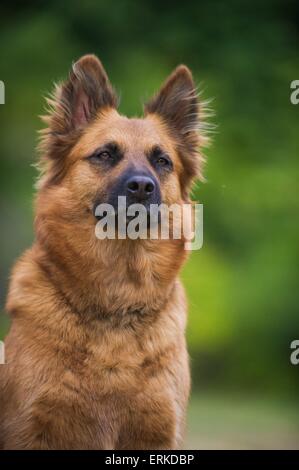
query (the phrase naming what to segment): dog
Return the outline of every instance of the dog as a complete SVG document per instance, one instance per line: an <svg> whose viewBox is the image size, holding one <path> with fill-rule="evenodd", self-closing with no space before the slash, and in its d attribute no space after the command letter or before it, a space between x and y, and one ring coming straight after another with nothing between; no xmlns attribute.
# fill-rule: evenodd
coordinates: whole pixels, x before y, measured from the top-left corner
<svg viewBox="0 0 299 470"><path fill-rule="evenodd" d="M35 203L35 239L32 247L23 254L13 269L6 306L11 318L11 328L5 341L6 363L0 367L0 448L5 449L178 449L183 445L186 411L190 389L189 363L185 337L186 315L186 298L178 274L187 257L183 239L98 239L95 235L95 205L108 202L115 208L117 196L126 196L130 204L140 202L147 210L151 204L182 204L190 202L189 195L194 179L202 176L204 135L199 130L202 119L202 110L190 70L184 65L178 66L168 78L159 91L145 106L143 118L128 118L119 114L117 96L99 59L93 55L85 55L73 65L68 79L57 86L48 101L48 113L43 118L47 125L41 135L40 175Z"/></svg>

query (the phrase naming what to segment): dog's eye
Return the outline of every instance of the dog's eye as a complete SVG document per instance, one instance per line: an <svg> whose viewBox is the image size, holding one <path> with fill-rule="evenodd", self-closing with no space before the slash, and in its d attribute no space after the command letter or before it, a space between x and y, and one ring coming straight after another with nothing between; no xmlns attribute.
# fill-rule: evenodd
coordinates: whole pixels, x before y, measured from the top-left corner
<svg viewBox="0 0 299 470"><path fill-rule="evenodd" d="M118 163L121 159L123 157L123 153L119 147L115 142L110 142L96 150L90 155L87 158L92 164L100 166L101 164L106 167L112 167Z"/></svg>
<svg viewBox="0 0 299 470"><path fill-rule="evenodd" d="M98 159L103 161L107 161L111 159L112 159L112 158L111 154L107 151L102 151L97 153L96 152L95 157Z"/></svg>
<svg viewBox="0 0 299 470"><path fill-rule="evenodd" d="M152 165L161 175L167 172L171 172L173 168L173 165L171 160L168 154L159 146L154 146L151 150L148 155L148 157Z"/></svg>
<svg viewBox="0 0 299 470"><path fill-rule="evenodd" d="M165 158L163 157L159 157L157 160L157 164L160 166L167 166L169 165L169 161Z"/></svg>
<svg viewBox="0 0 299 470"><path fill-rule="evenodd" d="M155 158L154 159L153 163L157 171L162 172L168 172L172 171L173 165L172 167L172 162L168 156L169 155L164 154L162 155L160 155Z"/></svg>
<svg viewBox="0 0 299 470"><path fill-rule="evenodd" d="M99 162L108 163L112 163L114 159L110 152L106 150L101 150L103 151L97 151L95 152L90 156L87 158L93 163L101 163Z"/></svg>

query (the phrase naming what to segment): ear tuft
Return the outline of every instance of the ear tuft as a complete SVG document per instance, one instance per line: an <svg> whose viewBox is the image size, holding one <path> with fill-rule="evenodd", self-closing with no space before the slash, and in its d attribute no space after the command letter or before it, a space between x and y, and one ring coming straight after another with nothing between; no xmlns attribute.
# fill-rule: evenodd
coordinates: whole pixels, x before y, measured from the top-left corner
<svg viewBox="0 0 299 470"><path fill-rule="evenodd" d="M113 107L117 107L117 97L110 83L107 75L99 59L94 55L86 55L74 64L71 72L69 81L64 90L69 100L72 107L71 111L73 127L85 126L96 114L100 108Z"/></svg>
<svg viewBox="0 0 299 470"><path fill-rule="evenodd" d="M160 90L145 106L145 114L157 114L167 126L172 136L175 141L183 163L185 179L183 183L184 187L188 187L196 175L203 179L201 171L204 159L200 152L200 147L205 143L207 139L201 131L204 127L202 121L202 108L199 101L197 91L193 79L191 71L184 65L179 65L173 72L162 86Z"/></svg>
<svg viewBox="0 0 299 470"><path fill-rule="evenodd" d="M50 106L49 115L45 118L52 131L63 134L76 130L85 126L94 118L100 109L110 107L116 108L118 101L116 95L110 83L107 75L99 59L94 55L85 55L73 64L69 77L67 81L55 87L54 93L47 102Z"/></svg>
<svg viewBox="0 0 299 470"><path fill-rule="evenodd" d="M189 105L194 106L196 112L197 108L196 92L191 72L186 66L180 65L171 74L163 85L158 93L146 104L145 109L146 113L155 113L159 114L174 125L176 124L178 128L184 125L183 119L188 118L180 112L185 100L185 104L184 108L189 111Z"/></svg>
<svg viewBox="0 0 299 470"><path fill-rule="evenodd" d="M90 54L82 57L73 65L67 80L61 84L55 86L53 94L47 99L48 109L48 114L41 119L49 126L41 131L40 149L44 160L52 160L57 162L57 168L63 169L63 163L62 159L76 141L81 132L96 116L102 110L108 108L116 108L118 103L117 96L99 59L94 55Z"/></svg>

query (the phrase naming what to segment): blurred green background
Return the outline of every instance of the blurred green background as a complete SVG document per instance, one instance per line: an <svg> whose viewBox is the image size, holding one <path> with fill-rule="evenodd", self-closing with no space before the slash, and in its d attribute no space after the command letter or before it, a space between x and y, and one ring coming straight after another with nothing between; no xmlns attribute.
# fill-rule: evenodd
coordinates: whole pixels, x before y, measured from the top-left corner
<svg viewBox="0 0 299 470"><path fill-rule="evenodd" d="M298 242L299 216L298 184L299 180L299 107L290 103L290 82L299 78L299 3L295 1L175 1L55 1L50 2L34 1L1 3L0 26L0 78L6 85L6 104L0 107L0 184L1 256L0 285L1 305L4 304L10 268L15 260L32 241L32 211L33 183L37 175L32 165L35 160L36 130L42 127L38 117L44 110L43 96L51 90L52 82L66 76L72 62L84 53L93 52L99 55L117 89L121 91L121 111L130 115L140 114L142 101L151 95L175 66L182 62L190 66L207 99L212 97L217 127L211 148L207 150L206 183L195 186L194 197L204 204L204 247L193 253L183 272L183 279L188 292L190 307L188 337L193 375L193 388L186 446L196 448L276 448L299 447L299 368L290 364L290 342L299 337L299 246ZM9 326L5 315L0 315L0 340Z"/></svg>

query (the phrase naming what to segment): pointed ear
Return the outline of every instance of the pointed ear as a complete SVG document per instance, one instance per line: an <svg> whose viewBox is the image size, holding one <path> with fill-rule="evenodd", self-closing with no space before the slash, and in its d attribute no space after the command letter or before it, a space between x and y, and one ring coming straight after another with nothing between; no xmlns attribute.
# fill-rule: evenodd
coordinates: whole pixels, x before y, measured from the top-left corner
<svg viewBox="0 0 299 470"><path fill-rule="evenodd" d="M203 159L199 152L200 145L203 144L203 137L199 132L201 121L201 110L191 72L186 66L182 65L176 68L163 85L160 90L145 106L145 114L157 114L166 125L175 141L182 160L185 172L185 179L183 183L188 186L195 176L201 176L200 170Z"/></svg>
<svg viewBox="0 0 299 470"><path fill-rule="evenodd" d="M72 131L85 126L92 120L101 108L113 107L117 107L117 97L110 83L107 75L99 59L94 55L85 55L78 60L73 66L67 81L61 85L57 87L54 99L50 103L53 108L51 123L54 131L63 133Z"/></svg>
<svg viewBox="0 0 299 470"><path fill-rule="evenodd" d="M57 161L67 152L76 140L81 131L92 121L100 110L111 107L116 108L118 100L105 71L99 59L93 55L85 55L78 60L73 66L67 81L56 86L53 95L47 100L49 107L48 115L42 117L43 121L48 125L47 129L42 130L41 143L40 147L43 153L43 157L49 158Z"/></svg>

